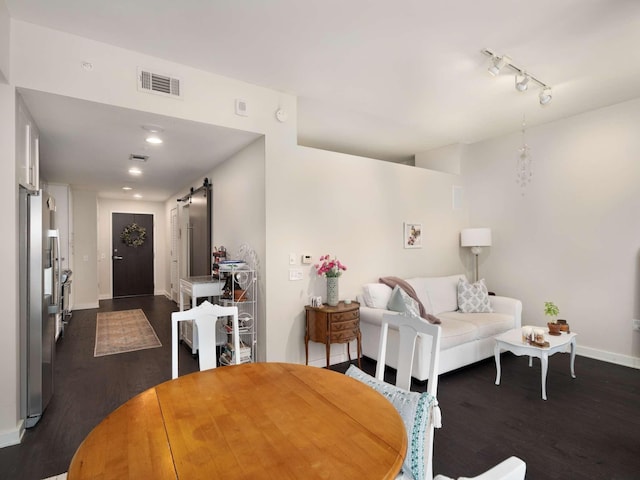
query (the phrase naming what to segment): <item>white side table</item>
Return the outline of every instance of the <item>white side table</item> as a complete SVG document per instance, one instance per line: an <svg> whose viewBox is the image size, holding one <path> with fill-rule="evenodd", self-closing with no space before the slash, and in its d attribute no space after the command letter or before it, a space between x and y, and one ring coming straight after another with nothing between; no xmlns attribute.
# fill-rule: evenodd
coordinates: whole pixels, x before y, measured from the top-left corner
<svg viewBox="0 0 640 480"><path fill-rule="evenodd" d="M184 311L185 303L185 294L191 297L192 308L197 307L197 299L201 297L207 297L220 296L222 293L223 285L220 280L211 276L195 276L180 279L179 300L179 305L180 311ZM192 355L196 355L198 348L198 341L197 328L193 328L193 322L185 322L180 329L180 338L190 345L192 350Z"/></svg>
<svg viewBox="0 0 640 480"><path fill-rule="evenodd" d="M501 350L509 351L518 356L529 355L529 366L532 367L532 358L536 357L541 359L541 375L542 399L547 401L546 388L546 381L548 366L548 357L558 352L566 353L568 344L570 347L570 352L571 356L570 363L571 374L572 378L576 378L574 369L576 340L577 333L566 333L556 336L545 334L544 339L549 342L549 347L541 347L523 342L521 329L513 329L495 337L496 343L494 350L495 361L496 365L496 379L495 384L499 386L501 377L500 354Z"/></svg>

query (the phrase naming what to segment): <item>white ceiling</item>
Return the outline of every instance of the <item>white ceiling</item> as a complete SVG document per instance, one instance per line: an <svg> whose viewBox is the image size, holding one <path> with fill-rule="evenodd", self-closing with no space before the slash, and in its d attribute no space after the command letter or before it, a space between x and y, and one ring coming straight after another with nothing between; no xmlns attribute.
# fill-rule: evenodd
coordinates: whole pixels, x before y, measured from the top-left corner
<svg viewBox="0 0 640 480"><path fill-rule="evenodd" d="M299 144L394 161L410 161L415 153L454 143L469 143L518 130L525 113L528 125L541 124L640 96L640 0L539 0L535 2L510 0L452 0L445 2L421 0L326 0L319 2L304 0L109 0L5 0L11 17L123 47L298 96ZM516 92L511 74L493 78L485 72L490 60L479 52L485 47L507 56L553 88L554 100L546 107L539 106L536 87L524 93ZM29 106L42 130L60 130L49 138L57 151L76 162L83 158L64 150L97 151L98 147L74 145L84 139L44 120L47 108L45 97L34 94ZM184 151L198 157L184 142ZM111 140L104 148L121 142ZM95 126L101 119L90 117ZM50 114L50 122L60 122Z"/></svg>
<svg viewBox="0 0 640 480"><path fill-rule="evenodd" d="M97 191L101 198L130 198L137 193L146 201L164 201L178 190L190 185L208 174L216 164L221 163L260 136L256 134L101 104L20 88L20 93L41 132L41 177L52 183L68 184ZM143 140L150 134L142 126L161 126L163 130L160 135L164 142L162 145L150 145ZM149 156L147 163L131 162L130 154ZM144 173L140 176L133 176L128 173L129 168L138 166ZM131 187L132 191L122 191L123 186Z"/></svg>

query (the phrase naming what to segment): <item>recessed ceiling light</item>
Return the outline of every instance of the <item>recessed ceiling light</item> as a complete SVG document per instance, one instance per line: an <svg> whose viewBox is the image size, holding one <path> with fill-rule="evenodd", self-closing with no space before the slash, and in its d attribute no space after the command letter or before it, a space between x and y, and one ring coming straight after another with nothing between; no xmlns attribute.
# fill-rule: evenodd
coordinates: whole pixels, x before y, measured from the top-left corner
<svg viewBox="0 0 640 480"><path fill-rule="evenodd" d="M129 174L133 175L138 176L142 174L142 170L136 167L135 167L128 169Z"/></svg>
<svg viewBox="0 0 640 480"><path fill-rule="evenodd" d="M151 134L146 137L145 141L152 144L159 144L163 143L162 139L157 135L165 130L160 126L151 124L147 124L140 127Z"/></svg>
<svg viewBox="0 0 640 480"><path fill-rule="evenodd" d="M150 135L152 136L148 136L145 140L147 143L156 144L162 144L163 142L163 140L159 137L155 135Z"/></svg>
<svg viewBox="0 0 640 480"><path fill-rule="evenodd" d="M126 186L122 187L122 190L127 191L133 190L132 189L132 187Z"/></svg>
<svg viewBox="0 0 640 480"><path fill-rule="evenodd" d="M140 194L134 194L133 197L137 199L140 199L144 197Z"/></svg>

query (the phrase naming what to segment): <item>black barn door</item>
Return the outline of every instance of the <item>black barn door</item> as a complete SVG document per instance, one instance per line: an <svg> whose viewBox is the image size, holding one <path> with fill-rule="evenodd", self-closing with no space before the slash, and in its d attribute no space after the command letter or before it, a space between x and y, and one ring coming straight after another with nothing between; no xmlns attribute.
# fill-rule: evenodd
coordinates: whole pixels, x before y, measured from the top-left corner
<svg viewBox="0 0 640 480"><path fill-rule="evenodd" d="M154 295L153 240L153 214L112 213L112 245L113 283L113 297L119 297L149 295Z"/></svg>

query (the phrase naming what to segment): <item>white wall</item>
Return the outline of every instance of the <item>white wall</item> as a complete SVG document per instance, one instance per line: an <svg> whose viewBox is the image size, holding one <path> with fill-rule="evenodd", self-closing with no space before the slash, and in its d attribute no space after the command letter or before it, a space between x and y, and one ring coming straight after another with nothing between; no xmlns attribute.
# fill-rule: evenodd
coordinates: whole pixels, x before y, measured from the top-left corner
<svg viewBox="0 0 640 480"><path fill-rule="evenodd" d="M8 83L10 76L10 23L11 25L9 14L4 0L0 0L0 82Z"/></svg>
<svg viewBox="0 0 640 480"><path fill-rule="evenodd" d="M241 244L247 244L256 252L259 263L258 268L258 301L257 324L259 334L258 339L258 360L265 360L266 337L268 333L265 320L265 290L264 286L265 236L265 138L260 138L214 169L209 176L212 184L213 204L212 246L226 246L230 256L234 256Z"/></svg>
<svg viewBox="0 0 640 480"><path fill-rule="evenodd" d="M166 266L166 260L169 256L166 232L169 227L165 213L164 204L159 202L126 201L103 198L98 198L97 202L98 212L98 221L97 250L99 298L104 299L112 298L113 291L112 286L112 213L129 213L152 214L154 221L154 282L156 295L170 295Z"/></svg>
<svg viewBox="0 0 640 480"><path fill-rule="evenodd" d="M522 135L514 134L468 146L463 169L467 182L471 218L474 225L490 226L493 232L493 244L480 267L481 275L487 278L490 290L523 299L523 323L540 325L544 324L543 301L553 300L559 307L561 314L578 334L578 353L640 367L640 332L632 331L632 318L640 318L640 164L638 157L640 146L640 99L528 129L526 135L534 160L533 182L522 194L515 182L515 164Z"/></svg>
<svg viewBox="0 0 640 480"><path fill-rule="evenodd" d="M0 277L0 289L3 293L3 314L0 323L0 383L3 387L0 391L0 447L16 443L19 439L21 424L19 417L19 365L18 361L19 329L19 317L18 313L19 293L17 286L19 281L18 258L18 201L18 182L15 156L15 87L0 83L0 160L3 173L0 177L0 192L3 208L3 221L9 231L0 236L0 262L5 268L5 274Z"/></svg>
<svg viewBox="0 0 640 480"><path fill-rule="evenodd" d="M97 241L98 237L97 212L97 196L95 192L81 189L72 189L72 215L73 219L72 232L72 251L74 268L73 273L72 293L74 309L89 309L98 307Z"/></svg>
<svg viewBox="0 0 640 480"><path fill-rule="evenodd" d="M265 360L265 340L267 333L265 322L266 301L264 284L265 234L265 140L261 137L216 167L206 175L212 186L213 203L212 210L212 247L225 246L230 257L234 256L241 244L247 244L256 252L258 259L258 309L257 316L259 337L258 352L259 360ZM174 200L188 194L191 187L196 188L203 183L203 178L197 180L174 193L165 204L166 217L170 223L170 209L178 207L178 222L184 230L185 216L182 212L182 205ZM186 254L183 246L179 245L178 249L183 252L183 259ZM183 262L179 269L184 275L185 267ZM167 260L171 253L167 251Z"/></svg>
<svg viewBox="0 0 640 480"><path fill-rule="evenodd" d="M340 298L354 298L360 292L362 284L377 281L380 276L394 275L406 277L421 275L445 275L463 271L458 238L460 228L467 225L467 209L452 210L452 186L462 184L457 176L408 166L298 146L290 155L267 159L266 197L267 227L267 265L269 280L267 287L268 311L267 359L273 361L304 362L304 309L310 295L326 295L326 280L318 278L310 267L297 265L304 270L304 281L288 281L289 253L313 255L315 261L324 254L336 255L349 268L340 279ZM423 249L403 249L403 225L405 221L423 224ZM311 343L310 348L310 362L324 364L324 345ZM334 345L331 352L341 355L346 351L340 345ZM339 356L331 361L338 361L346 357Z"/></svg>

